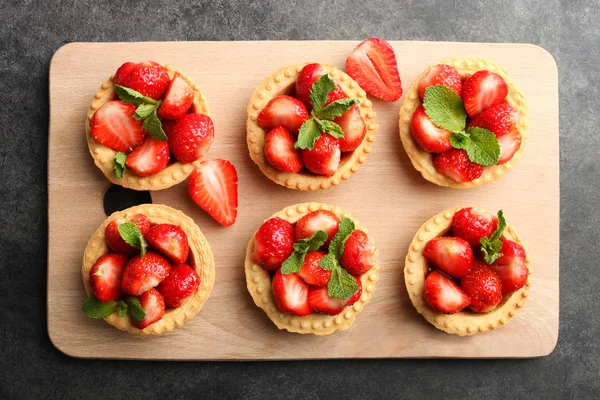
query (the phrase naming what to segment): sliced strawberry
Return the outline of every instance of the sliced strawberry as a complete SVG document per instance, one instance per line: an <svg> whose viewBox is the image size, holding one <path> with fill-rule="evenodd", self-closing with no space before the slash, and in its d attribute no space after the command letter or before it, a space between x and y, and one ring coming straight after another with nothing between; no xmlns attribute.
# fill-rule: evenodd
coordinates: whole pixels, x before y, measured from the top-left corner
<svg viewBox="0 0 600 400"><path fill-rule="evenodd" d="M308 291L308 303L311 309L317 313L329 315L336 315L342 312L346 305L346 300L329 297L327 285L320 287L310 287Z"/></svg>
<svg viewBox="0 0 600 400"><path fill-rule="evenodd" d="M482 70L477 72L468 78L463 82L462 97L465 108L469 116L473 118L490 107L496 104L502 103L508 94L508 88L506 83L502 77L497 74L486 70Z"/></svg>
<svg viewBox="0 0 600 400"><path fill-rule="evenodd" d="M139 176L148 176L153 175L163 170L168 164L170 157L168 142L155 139L149 135L144 141L129 154L126 161L126 167L135 174Z"/></svg>
<svg viewBox="0 0 600 400"><path fill-rule="evenodd" d="M481 238L491 236L498 226L498 218L494 214L471 207L460 209L455 213L452 219L452 229L453 235L465 240L475 249L479 249L481 246Z"/></svg>
<svg viewBox="0 0 600 400"><path fill-rule="evenodd" d="M163 296L165 304L169 307L174 308L181 306L185 300L197 292L200 282L200 278L194 269L186 264L179 264L172 267L168 276L156 288L160 293Z"/></svg>
<svg viewBox="0 0 600 400"><path fill-rule="evenodd" d="M360 298L362 294L362 283L360 278L355 276L353 276L357 283L358 287L358 289L356 293L346 300L346 306L351 305L352 305L357 302Z"/></svg>
<svg viewBox="0 0 600 400"><path fill-rule="evenodd" d="M425 151L433 153L442 153L451 149L452 149L450 138L451 132L436 126L427 115L423 106L421 104L413 114L411 125L411 132L418 145Z"/></svg>
<svg viewBox="0 0 600 400"><path fill-rule="evenodd" d="M308 297L309 285L302 280L297 274L282 274L278 269L272 280L272 288L276 304L281 311L300 316L305 316L311 314L311 309L308 302Z"/></svg>
<svg viewBox="0 0 600 400"><path fill-rule="evenodd" d="M430 308L437 312L441 313L452 314L460 311L466 307L471 303L470 297L466 294L461 289L454 281L437 271L432 271L427 277L425 281L424 297Z"/></svg>
<svg viewBox="0 0 600 400"><path fill-rule="evenodd" d="M191 86L178 74L176 74L170 84L157 113L158 117L162 119L177 119L181 117L189 110L193 103L195 96L195 94Z"/></svg>
<svg viewBox="0 0 600 400"><path fill-rule="evenodd" d="M110 222L105 229L105 238L109 247L113 252L127 254L133 254L140 251L125 242L122 238L118 230L118 226L122 223L127 222L134 223L138 228L143 236L150 230L151 222L144 214L136 214L126 219L118 218Z"/></svg>
<svg viewBox="0 0 600 400"><path fill-rule="evenodd" d="M300 270L299 269L298 274L307 284L314 286L323 286L328 284L332 272L329 270L325 270L318 265L319 261L327 254L318 250L313 252L308 252L305 257L304 261Z"/></svg>
<svg viewBox="0 0 600 400"><path fill-rule="evenodd" d="M344 137L339 139L339 147L342 152L349 152L355 150L362 142L366 134L366 124L360 113L359 105L353 105L347 112L333 120L336 123L341 127L344 133Z"/></svg>
<svg viewBox="0 0 600 400"><path fill-rule="evenodd" d="M188 179L188 190L191 197L197 204L219 223L225 226L229 226L235 223L237 217L238 199L238 179L237 172L233 164L227 160L217 159L209 161L203 161L190 175Z"/></svg>
<svg viewBox="0 0 600 400"><path fill-rule="evenodd" d="M142 128L143 121L132 119L137 107L135 105L125 103L119 100L108 101L97 110L90 121L91 134L97 142L114 150L128 153L143 141L146 135Z"/></svg>
<svg viewBox="0 0 600 400"><path fill-rule="evenodd" d="M157 290L152 288L148 290L139 296L138 299L146 315L145 315L144 319L139 322L132 321L134 326L135 326L139 329L143 329L151 324L161 320L164 315L165 309L165 303L163 297Z"/></svg>
<svg viewBox="0 0 600 400"><path fill-rule="evenodd" d="M519 116L518 111L509 105L504 103L500 103L492 106L479 114L469 123L468 127L478 127L489 130L495 134L497 138L500 138L507 133L516 127Z"/></svg>
<svg viewBox="0 0 600 400"><path fill-rule="evenodd" d="M500 252L503 255L492 263L491 269L496 272L502 283L502 294L511 293L518 290L524 286L527 280L529 271L526 264L526 254L524 248L519 244L513 241L505 239L501 239L502 245Z"/></svg>
<svg viewBox="0 0 600 400"><path fill-rule="evenodd" d="M142 94L155 100L160 100L169 86L170 80L169 76L165 68L159 64L151 61L137 63L133 66L126 66L123 70L117 71L118 81L122 82L122 86L132 89Z"/></svg>
<svg viewBox="0 0 600 400"><path fill-rule="evenodd" d="M461 278L461 288L471 299L471 303L468 307L473 311L479 313L483 313L491 311L499 304L502 299L502 287L500 279L496 273L483 263L476 261L471 269L465 276Z"/></svg>
<svg viewBox="0 0 600 400"><path fill-rule="evenodd" d="M331 176L335 174L339 166L341 156L341 152L339 146L339 141L328 134L322 133L315 143L313 150L305 149L302 150L302 157L305 167L310 171L318 175Z"/></svg>
<svg viewBox="0 0 600 400"><path fill-rule="evenodd" d="M474 257L473 252L468 242L458 237L438 237L427 242L423 251L423 255L427 261L440 270L451 277L455 278L459 278L467 274L473 265L474 261Z"/></svg>
<svg viewBox="0 0 600 400"><path fill-rule="evenodd" d="M503 164L509 161L519 149L521 145L522 139L521 135L517 128L514 128L504 135L498 138L498 142L500 147L500 154L498 164Z"/></svg>
<svg viewBox="0 0 600 400"><path fill-rule="evenodd" d="M418 89L418 94L421 101L424 99L426 89L431 86L440 85L447 87L455 92L459 96L461 96L462 88L462 80L459 73L454 67L444 64L440 64L431 67L426 75L420 81Z"/></svg>
<svg viewBox="0 0 600 400"><path fill-rule="evenodd" d="M310 102L310 93L312 86L319 78L327 73L325 69L319 63L314 63L305 65L300 72L296 82L295 97L304 103L308 112L312 111L312 105ZM337 82L335 82L335 89L328 94L328 99L326 105L332 102L346 97L345 94Z"/></svg>
<svg viewBox="0 0 600 400"><path fill-rule="evenodd" d="M115 300L119 300L121 296L121 279L123 271L127 262L127 255L123 254L109 253L100 257L92 267L89 273L89 280L91 288L96 298L103 302Z"/></svg>
<svg viewBox="0 0 600 400"><path fill-rule="evenodd" d="M177 264L182 264L186 262L189 252L189 247L188 238L185 232L179 226L170 224L160 224L152 226L145 236L144 235L149 245L173 262Z"/></svg>
<svg viewBox="0 0 600 400"><path fill-rule="evenodd" d="M123 86L126 80L136 66L136 64L132 62L127 62L123 64L122 64L116 72L114 77L113 80L114 84L118 85Z"/></svg>
<svg viewBox="0 0 600 400"><path fill-rule="evenodd" d="M346 61L346 71L366 92L378 98L388 101L396 101L401 97L402 93L401 81L398 71L395 53L393 49L389 43L382 39L376 38L371 38L364 41L357 46L348 57Z"/></svg>
<svg viewBox="0 0 600 400"><path fill-rule="evenodd" d="M307 110L303 103L299 100L290 96L280 95L271 99L265 107L259 114L257 120L258 125L266 131L278 126L283 126L291 133L296 135L302 124L310 118Z"/></svg>
<svg viewBox="0 0 600 400"><path fill-rule="evenodd" d="M179 162L186 163L193 162L203 157L210 148L214 140L214 126L210 117L203 114L187 114L176 120L175 124L170 128L169 136L169 145L172 153Z"/></svg>
<svg viewBox="0 0 600 400"><path fill-rule="evenodd" d="M309 238L315 234L319 230L324 231L328 236L327 240L324 244L325 247L328 246L332 238L337 234L339 226L340 220L335 214L327 210L316 210L305 215L297 222L295 228L296 240L305 238Z"/></svg>
<svg viewBox="0 0 600 400"><path fill-rule="evenodd" d="M256 233L254 239L254 248L252 256L254 262L261 265L265 269L269 271L274 271L280 268L282 263L294 252L293 246L295 241L293 224L281 218L276 217L268 220L263 223Z"/></svg>
<svg viewBox="0 0 600 400"><path fill-rule="evenodd" d="M375 266L376 262L375 253L375 248L364 231L354 230L348 237L345 243L343 252L340 259L340 265L353 275L361 275L365 273Z"/></svg>
<svg viewBox="0 0 600 400"><path fill-rule="evenodd" d="M267 161L275 168L281 171L294 173L300 171L303 166L300 150L295 148L295 139L286 128L281 125L270 130L266 137L264 151Z"/></svg>
<svg viewBox="0 0 600 400"><path fill-rule="evenodd" d="M168 276L171 266L167 260L155 252L147 251L144 257L137 255L130 259L123 272L121 284L123 292L134 296L138 296L149 289L155 287Z"/></svg>
<svg viewBox="0 0 600 400"><path fill-rule="evenodd" d="M459 183L468 182L478 178L483 174L483 166L470 161L465 150L459 149L452 149L445 152L433 155L433 161L435 169L441 174Z"/></svg>

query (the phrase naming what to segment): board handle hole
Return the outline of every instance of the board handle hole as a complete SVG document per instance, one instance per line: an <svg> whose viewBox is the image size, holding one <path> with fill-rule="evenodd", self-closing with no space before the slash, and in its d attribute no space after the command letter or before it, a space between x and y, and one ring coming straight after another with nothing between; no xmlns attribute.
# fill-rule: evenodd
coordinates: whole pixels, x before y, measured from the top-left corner
<svg viewBox="0 0 600 400"><path fill-rule="evenodd" d="M106 191L104 195L103 201L104 213L108 216L117 211L121 211L130 207L143 204L152 204L152 199L149 191L138 191L126 188L116 185L111 185Z"/></svg>

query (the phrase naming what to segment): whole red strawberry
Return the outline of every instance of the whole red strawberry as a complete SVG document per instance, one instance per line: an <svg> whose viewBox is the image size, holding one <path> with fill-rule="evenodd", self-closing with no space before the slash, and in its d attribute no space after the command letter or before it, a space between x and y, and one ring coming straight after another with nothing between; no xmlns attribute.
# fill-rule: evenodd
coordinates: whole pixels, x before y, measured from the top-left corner
<svg viewBox="0 0 600 400"><path fill-rule="evenodd" d="M253 260L265 269L269 271L274 271L281 267L281 264L294 252L293 245L295 241L293 225L287 221L277 217L270 219L263 223L255 235L254 241Z"/></svg>
<svg viewBox="0 0 600 400"><path fill-rule="evenodd" d="M151 288L155 287L166 278L169 274L171 266L167 260L158 254L150 251L147 251L144 257L137 255L130 259L125 268L122 278L121 284L123 292L134 296L138 296Z"/></svg>
<svg viewBox="0 0 600 400"><path fill-rule="evenodd" d="M343 252L340 259L340 265L353 275L361 275L365 273L375 266L376 262L375 255L375 249L365 232L358 230L354 230L348 237L345 243Z"/></svg>
<svg viewBox="0 0 600 400"><path fill-rule="evenodd" d="M483 166L473 162L469 159L465 150L459 149L452 149L450 150L433 156L433 161L435 169L441 174L459 183L469 182L478 178L483 174Z"/></svg>
<svg viewBox="0 0 600 400"><path fill-rule="evenodd" d="M425 259L446 274L454 278L459 278L467 274L473 265L474 259L473 252L468 242L458 237L438 237L427 242L424 248L423 253Z"/></svg>
<svg viewBox="0 0 600 400"><path fill-rule="evenodd" d="M315 143L313 150L307 149L302 149L302 157L305 167L310 171L318 175L333 176L338 169L341 156L341 152L339 146L339 141L330 135L325 133L322 133Z"/></svg>
<svg viewBox="0 0 600 400"><path fill-rule="evenodd" d="M318 63L312 63L304 66L300 72L296 81L295 97L304 103L308 112L312 111L312 105L310 101L310 92L314 83L322 76L328 72ZM343 91L337 82L335 82L335 89L328 94L328 98L326 105L332 102L346 97Z"/></svg>
<svg viewBox="0 0 600 400"><path fill-rule="evenodd" d="M314 286L322 286L327 285L331 277L332 271L321 268L318 264L325 255L326 253L319 251L312 252L308 252L305 257L304 262L301 268L298 272L298 274L307 284Z"/></svg>
<svg viewBox="0 0 600 400"><path fill-rule="evenodd" d="M156 289L152 288L139 295L138 299L146 315L144 319L139 322L132 321L133 325L139 329L143 329L151 324L161 320L164 315L165 309L165 303L161 294Z"/></svg>
<svg viewBox="0 0 600 400"><path fill-rule="evenodd" d="M453 281L443 274L437 271L432 271L427 277L425 281L424 293L424 297L430 308L437 312L450 314L455 313L460 311L469 305L471 301L470 297Z"/></svg>
<svg viewBox="0 0 600 400"><path fill-rule="evenodd" d="M481 246L481 238L491 236L498 226L498 219L494 214L471 207L461 209L455 213L452 219L452 229L453 235L465 240L475 249L479 249Z"/></svg>
<svg viewBox="0 0 600 400"><path fill-rule="evenodd" d="M471 298L471 303L468 307L473 311L479 313L484 313L492 310L502 301L502 288L501 281L497 274L489 267L481 262L475 262L471 269L461 280L460 285L465 294Z"/></svg>
<svg viewBox="0 0 600 400"><path fill-rule="evenodd" d="M502 294L511 293L521 288L526 284L529 272L526 263L526 254L524 248L516 242L501 238L502 246L499 252L503 255L492 263L491 269L495 271L499 277L502 283Z"/></svg>
<svg viewBox="0 0 600 400"><path fill-rule="evenodd" d="M421 101L424 99L426 89L431 86L440 85L447 87L455 92L460 97L462 90L462 80L459 73L454 67L444 64L440 64L431 67L426 75L420 81L418 89L418 94Z"/></svg>
<svg viewBox="0 0 600 400"><path fill-rule="evenodd" d="M322 230L327 234L327 239L323 246L328 246L331 240L338 232L340 220L333 212L326 210L317 210L304 215L296 224L295 229L296 239L311 238L317 231Z"/></svg>
<svg viewBox="0 0 600 400"><path fill-rule="evenodd" d="M127 254L132 254L140 251L125 242L122 238L118 230L118 226L122 223L129 222L137 226L141 233L143 235L147 234L151 226L151 222L144 214L136 214L126 219L118 218L110 222L105 229L105 235L106 241L109 247L113 252Z"/></svg>
<svg viewBox="0 0 600 400"><path fill-rule="evenodd" d="M109 253L100 257L92 267L89 274L90 285L94 294L100 301L105 302L115 300L119 300L121 296L121 279L123 271L127 262L127 256L124 254Z"/></svg>
<svg viewBox="0 0 600 400"><path fill-rule="evenodd" d="M181 306L185 300L197 292L200 282L200 278L194 269L186 264L179 264L172 267L168 276L155 288L160 292L164 299L165 303L168 307L175 308Z"/></svg>
<svg viewBox="0 0 600 400"><path fill-rule="evenodd" d="M186 262L189 252L189 246L187 234L186 234L181 227L171 224L158 224L150 228L145 237L150 246L164 255L173 262L177 264L182 264Z"/></svg>
<svg viewBox="0 0 600 400"><path fill-rule="evenodd" d="M214 126L210 117L203 114L187 114L177 120L170 130L169 139L169 144L171 151L177 160L182 163L188 163L196 161L204 156L211 146L214 140Z"/></svg>
<svg viewBox="0 0 600 400"><path fill-rule="evenodd" d="M159 64L151 61L144 61L133 65L126 63L120 67L115 75L114 82L120 85L134 90L142 94L155 100L160 100L163 96L169 86L170 80L169 76L165 68Z"/></svg>

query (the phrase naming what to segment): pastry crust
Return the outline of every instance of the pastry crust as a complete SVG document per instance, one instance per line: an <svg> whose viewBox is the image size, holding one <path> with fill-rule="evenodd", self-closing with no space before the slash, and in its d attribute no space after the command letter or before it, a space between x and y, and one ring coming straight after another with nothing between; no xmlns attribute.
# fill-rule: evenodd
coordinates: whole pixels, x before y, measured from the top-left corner
<svg viewBox="0 0 600 400"><path fill-rule="evenodd" d="M519 309L523 307L530 290L532 269L529 256L526 250L526 265L529 271L528 279L524 287L510 294L504 295L503 299L496 309L487 313L476 313L466 310L453 314L443 314L433 311L426 303L423 292L425 280L429 270L428 265L423 255L423 250L426 243L433 238L442 236L450 229L453 217L456 212L465 207L454 207L436 215L422 225L411 243L405 262L404 274L406 287L412 303L418 312L424 316L426 320L440 330L461 336L469 336L482 332L486 332L507 324ZM514 241L525 247L520 237L511 225L507 225L504 231L504 237Z"/></svg>
<svg viewBox="0 0 600 400"><path fill-rule="evenodd" d="M378 260L373 268L361 276L363 291L360 299L354 304L346 307L340 314L332 316L313 313L307 316L297 316L283 312L276 305L272 291L272 281L269 272L253 262L252 257L254 246L254 238L255 232L248 244L245 261L245 270L247 287L256 305L261 308L279 329L302 334L328 335L337 330L343 330L349 328L353 323L357 315L366 305L369 301L375 288L379 275L379 263ZM361 227L358 221L345 212L341 211L339 207L320 203L304 203L290 206L274 214L270 218L279 217L295 224L299 219L310 212L321 209L331 211L341 219L344 216L349 216L354 221L356 229L362 230L367 234L367 230ZM373 239L369 238L373 244Z"/></svg>
<svg viewBox="0 0 600 400"><path fill-rule="evenodd" d="M404 147L413 165L423 176L426 180L441 186L456 188L469 188L483 185L499 179L507 173L519 160L526 146L529 126L529 110L522 91L507 71L487 59L479 58L451 58L436 64L446 64L455 67L463 79L480 70L488 70L501 76L506 81L508 88L507 103L518 111L519 117L517 126L522 136L521 146L511 159L504 164L485 167L481 176L473 181L461 183L453 180L437 172L433 164L431 153L424 151L416 142L411 133L411 127L412 115L421 102L418 95L418 87L421 80L429 71L430 66L417 77L406 94L400 110L399 125L400 136Z"/></svg>
<svg viewBox="0 0 600 400"><path fill-rule="evenodd" d="M162 319L142 329L136 328L131 322L128 316L120 317L115 313L104 319L106 322L121 330L138 335L160 335L184 324L198 313L209 296L214 285L215 275L215 266L213 254L208 242L193 220L180 211L164 205L154 204L145 204L132 207L122 211L115 212L104 221L89 240L84 253L82 267L82 273L83 281L87 295L91 297L93 293L89 281L89 272L96 261L101 256L110 252L105 239L105 228L111 221L140 213L148 217L153 224L167 223L178 225L187 234L191 254L195 263L194 267L200 278L200 285L195 295L186 299L180 307L166 310Z"/></svg>
<svg viewBox="0 0 600 400"><path fill-rule="evenodd" d="M96 110L108 101L118 99L113 84L114 75L111 75L101 86L96 93L89 107L85 125L88 147L96 165L112 183L134 190L160 190L168 188L185 180L197 165L201 164L202 158L190 163L171 162L161 171L153 175L145 177L138 176L125 169L122 179L116 178L114 171L114 158L115 151L97 142L91 134L90 121ZM191 109L193 113L198 113L210 116L210 111L206 98L197 85L192 80L175 69L170 65L166 65L165 68L171 79L178 73L192 88L195 93L195 97Z"/></svg>
<svg viewBox="0 0 600 400"><path fill-rule="evenodd" d="M372 102L366 98L366 94L352 78L342 71L330 65L321 64L329 74L331 78L337 81L346 95L360 100L359 110L366 124L366 134L362 144L352 152L343 153L338 171L331 177L320 176L309 172L304 169L297 173L291 173L280 171L271 166L264 155L265 138L267 133L257 123L258 115L271 99L276 96L293 92L298 74L307 63L303 63L282 68L265 78L255 90L247 107L247 140L250 156L268 178L280 185L299 190L313 190L326 189L332 185L337 186L343 180L349 179L352 174L356 172L361 164L365 162L367 156L372 150L372 144L375 140L378 126L375 122L375 113L372 107Z"/></svg>

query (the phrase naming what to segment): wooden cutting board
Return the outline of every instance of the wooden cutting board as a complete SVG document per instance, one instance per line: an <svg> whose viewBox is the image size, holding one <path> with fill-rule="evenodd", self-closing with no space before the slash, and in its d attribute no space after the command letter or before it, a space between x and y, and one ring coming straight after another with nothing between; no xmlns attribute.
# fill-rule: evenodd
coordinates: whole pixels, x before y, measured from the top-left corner
<svg viewBox="0 0 600 400"><path fill-rule="evenodd" d="M246 146L245 111L250 95L262 79L280 67L308 61L328 63L344 69L346 57L358 43L353 41L75 43L59 48L50 63L50 112L48 178L49 191L48 331L51 341L59 350L73 357L187 360L231 360L416 357L535 357L550 354L558 338L559 290L559 128L557 67L550 53L535 45L391 41L396 53L404 89L429 65L451 57L484 56L505 67L520 85L528 101L531 113L530 136L525 153L516 167L498 182L468 190L441 188L426 181L415 171L404 151L398 133L398 115L402 99L393 103L373 100L379 132L368 160L351 179L324 191L302 192L280 187L265 177L251 160ZM239 215L235 226L225 228L217 224L188 198L186 183L152 194L153 202L166 204L183 211L196 221L212 246L216 261L215 287L201 312L183 327L159 337L139 337L116 330L104 322L89 319L79 310L85 297L81 276L81 261L86 242L105 218L102 205L104 192L111 185L94 165L86 145L84 124L89 103L100 84L124 62L149 59L173 65L192 78L208 98L217 136L207 158L227 158L236 165L239 176ZM291 204L313 201L336 204L360 220L378 244L381 266L380 279L371 300L350 329L323 338L278 331L261 309L256 307L247 291L244 273L245 248L253 232L273 213ZM502 208L527 245L534 266L530 298L509 324L489 333L464 338L445 334L427 323L414 309L407 296L402 272L407 248L420 225L436 213L456 205L472 205L494 210Z"/></svg>

